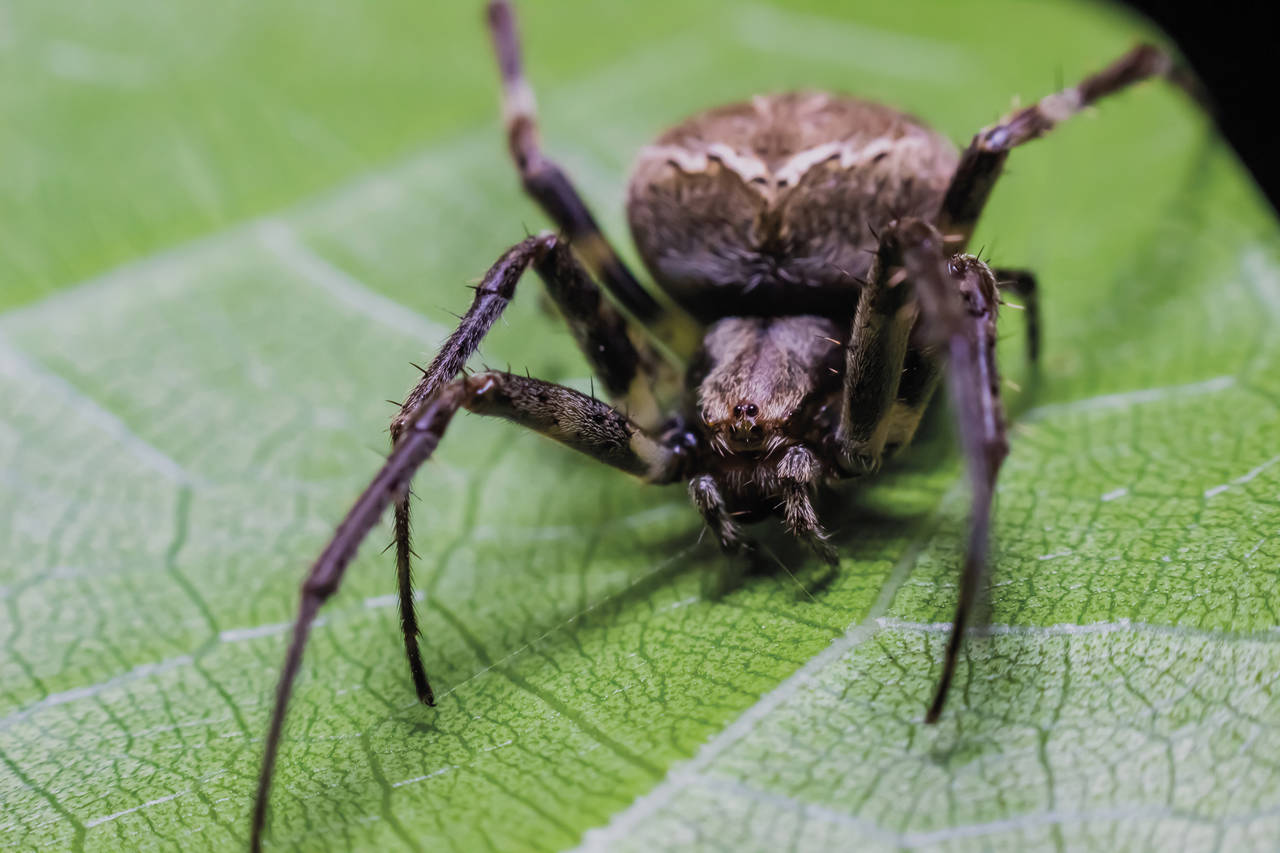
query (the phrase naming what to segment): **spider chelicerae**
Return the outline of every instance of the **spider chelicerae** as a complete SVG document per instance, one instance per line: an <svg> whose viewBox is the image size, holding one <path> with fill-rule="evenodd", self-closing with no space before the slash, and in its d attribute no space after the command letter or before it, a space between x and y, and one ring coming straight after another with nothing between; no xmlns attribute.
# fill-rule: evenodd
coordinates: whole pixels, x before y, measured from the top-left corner
<svg viewBox="0 0 1280 853"><path fill-rule="evenodd" d="M726 552L750 550L743 526L774 517L830 564L837 559L813 504L818 488L871 474L910 442L939 383L946 378L972 492L971 518L955 616L927 723L939 719L984 572L993 490L1007 447L995 360L996 318L1001 290L1018 294L1027 312L1029 359L1039 354L1037 279L1028 271L993 268L964 250L1010 151L1106 96L1150 77L1163 76L1196 95L1195 81L1158 48L1141 44L1081 83L1019 110L977 134L962 153L919 120L877 103L817 91L767 95L700 113L667 131L640 154L629 183L627 214L640 257L676 308L655 301L613 250L567 175L539 148L532 93L524 78L512 11L505 0L492 0L486 10L502 78L506 132L522 184L560 230L523 239L504 253L476 286L473 304L409 394L391 425L393 452L339 526L306 578L267 738L252 823L252 847L258 849L285 711L311 626L357 550L389 504L393 505L400 617L410 670L420 701L435 704L420 654L411 575L409 486L416 469L433 453L459 408L520 424L652 484L686 482L692 502ZM611 402L542 380L493 370L459 376L531 267L537 272ZM683 369L670 354L692 328L699 345Z"/></svg>

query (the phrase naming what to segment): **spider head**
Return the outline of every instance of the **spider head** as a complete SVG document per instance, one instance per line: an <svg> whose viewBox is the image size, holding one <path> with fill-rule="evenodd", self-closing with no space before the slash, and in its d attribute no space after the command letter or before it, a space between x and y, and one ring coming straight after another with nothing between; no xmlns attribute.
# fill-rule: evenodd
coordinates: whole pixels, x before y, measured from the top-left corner
<svg viewBox="0 0 1280 853"><path fill-rule="evenodd" d="M766 400L763 404L744 399L731 403L722 397L704 401L701 418L708 429L711 443L720 454L758 454L767 455L787 441L785 430L791 411L789 407L777 405L777 400Z"/></svg>
<svg viewBox="0 0 1280 853"><path fill-rule="evenodd" d="M825 318L810 316L787 316L779 317L725 317L713 324L706 335L700 362L695 362L694 376L701 419L710 446L722 456L740 454L767 458L795 442L794 436L804 433L796 419L803 420L806 403L823 393L830 382L838 381L838 368L843 365L839 325Z"/></svg>

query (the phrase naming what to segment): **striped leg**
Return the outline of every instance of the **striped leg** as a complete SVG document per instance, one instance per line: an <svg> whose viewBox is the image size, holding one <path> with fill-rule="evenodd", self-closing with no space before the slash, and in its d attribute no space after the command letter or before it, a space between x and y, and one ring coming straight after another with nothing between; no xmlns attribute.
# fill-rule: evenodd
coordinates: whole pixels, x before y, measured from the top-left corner
<svg viewBox="0 0 1280 853"><path fill-rule="evenodd" d="M945 371L970 480L972 499L969 541L966 550L955 617L937 689L926 716L928 723L938 720L952 680L964 631L974 611L986 569L991 511L996 477L1008 450L995 361L997 290L994 274L977 258L966 255L946 256L943 236L932 226L919 220L902 220L883 232L873 275L860 294L848 354L845 407L841 427L842 453L850 473L878 464L882 451L908 440L931 395L940 371Z"/></svg>
<svg viewBox="0 0 1280 853"><path fill-rule="evenodd" d="M678 351L692 350L701 336L697 327L686 315L663 306L642 286L605 237L591 212L562 168L546 156L539 145L533 92L523 73L520 46L513 13L507 0L491 0L487 9L488 22L502 78L503 110L509 148L524 188L564 234L595 276L626 311L661 340Z"/></svg>
<svg viewBox="0 0 1280 853"><path fill-rule="evenodd" d="M494 0L488 4L488 21L502 77L504 114L510 150L525 189L567 236L605 286L634 317L646 323L658 320L664 310L640 284L606 240L593 216L565 173L556 163L544 156L538 141L534 95L523 74L520 47L512 10L507 0Z"/></svg>
<svg viewBox="0 0 1280 853"><path fill-rule="evenodd" d="M624 407L629 417L647 428L656 428L662 420L664 403L679 390L679 372L646 335L640 333L605 296L567 244L558 241L534 266L596 376L601 382L611 401Z"/></svg>
<svg viewBox="0 0 1280 853"><path fill-rule="evenodd" d="M1164 77L1185 90L1202 105L1205 101L1196 80L1167 54L1155 46L1139 45L1101 71L1083 80L1079 85L1045 97L1035 104L1016 111L997 124L980 131L973 139L956 169L942 203L936 222L937 227L946 236L949 252L964 250L1011 149L1046 134L1058 124L1101 99L1152 77Z"/></svg>
<svg viewBox="0 0 1280 853"><path fill-rule="evenodd" d="M899 226L896 222L882 233L874 265L867 282L860 290L846 356L845 393L839 435L843 465L851 475L873 471L879 467L887 443L892 436L896 443L905 444L901 436L891 434L900 431L901 412L896 411L912 330L918 315L918 308L911 285L906 281L902 263ZM922 413L935 384L931 382L916 407Z"/></svg>

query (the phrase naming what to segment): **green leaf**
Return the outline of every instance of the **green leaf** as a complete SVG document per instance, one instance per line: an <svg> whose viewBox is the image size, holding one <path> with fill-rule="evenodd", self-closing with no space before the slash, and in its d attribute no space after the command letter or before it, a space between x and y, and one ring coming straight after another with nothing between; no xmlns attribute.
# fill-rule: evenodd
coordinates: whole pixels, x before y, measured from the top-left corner
<svg viewBox="0 0 1280 853"><path fill-rule="evenodd" d="M970 639L944 721L922 726L954 598L966 503L944 424L835 517L844 562L830 579L791 551L788 570L734 580L678 489L649 489L504 424L462 417L417 482L425 647L440 707L416 706L399 644L386 530L374 536L314 634L290 718L273 795L269 840L275 849L761 849L1237 849L1270 846L1279 832L1280 590L1280 270L1276 224L1234 158L1178 95L1156 84L1116 98L1015 155L978 236L996 263L1035 268L1044 287L1045 363L1033 393L1017 311L1001 320L1014 446L999 487L990 631ZM383 454L391 406L470 297L464 285L543 217L521 198L497 128L495 76L475 3L136 0L112 4L10 4L0 15L0 401L0 847L93 849L241 849L274 685L301 576ZM1071 3L884 4L546 0L520 9L546 137L620 243L626 164L663 125L713 102L799 85L850 90L911 109L960 142L1007 109L1106 63L1147 31L1109 8ZM486 360L585 388L587 367L529 283L483 351Z"/></svg>

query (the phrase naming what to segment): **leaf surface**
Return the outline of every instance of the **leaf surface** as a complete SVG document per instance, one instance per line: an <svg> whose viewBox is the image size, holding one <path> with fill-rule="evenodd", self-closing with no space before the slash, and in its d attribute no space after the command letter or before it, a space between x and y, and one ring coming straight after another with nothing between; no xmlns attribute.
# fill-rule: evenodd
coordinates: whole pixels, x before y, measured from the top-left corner
<svg viewBox="0 0 1280 853"><path fill-rule="evenodd" d="M1046 337L1041 380L1030 381L1018 311L1001 318L1014 448L999 486L990 630L971 640L943 723L922 726L954 599L966 504L944 422L833 519L844 558L833 577L784 550L789 570L738 578L707 542L680 488L649 489L504 424L461 417L417 482L420 609L438 709L415 706L397 635L392 564L375 534L315 632L294 702L273 795L269 842L277 849L867 849L1240 849L1265 846L1280 833L1280 707L1272 683L1280 662L1280 272L1276 224L1233 158L1174 92L1147 85L1015 154L977 237L996 264L1035 268L1042 282ZM470 297L464 285L542 218L519 194L499 136L490 54L473 4L236 2L133 0L109 8L22 3L0 10L0 216L0 803L0 846L84 849L242 849L271 696L301 576L383 454L391 407ZM1021 95L1024 102L1111 60L1144 32L1138 24L1095 5L984 0L948 10L922 0L852 10L839 3L555 2L520 10L546 137L628 255L621 213L627 164L666 123L715 102L798 85L842 89L905 106L961 143ZM483 350L483 360L586 388L587 367L529 282Z"/></svg>

